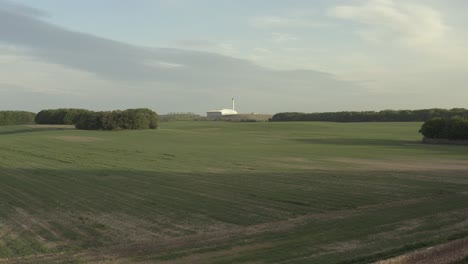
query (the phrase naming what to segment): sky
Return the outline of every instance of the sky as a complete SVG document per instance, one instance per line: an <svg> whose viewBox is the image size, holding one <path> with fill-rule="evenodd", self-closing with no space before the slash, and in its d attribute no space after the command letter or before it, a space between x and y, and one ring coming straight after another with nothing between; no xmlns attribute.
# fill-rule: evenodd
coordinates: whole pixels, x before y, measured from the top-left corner
<svg viewBox="0 0 468 264"><path fill-rule="evenodd" d="M0 0L0 110L36 110L65 107L106 110L147 107L160 113L177 112L203 113L212 109L230 107L231 97L235 97L238 112L272 113L291 111L309 112L468 107L468 29L468 17L464 14L468 7L468 1L462 0L231 0L79 0Z"/></svg>

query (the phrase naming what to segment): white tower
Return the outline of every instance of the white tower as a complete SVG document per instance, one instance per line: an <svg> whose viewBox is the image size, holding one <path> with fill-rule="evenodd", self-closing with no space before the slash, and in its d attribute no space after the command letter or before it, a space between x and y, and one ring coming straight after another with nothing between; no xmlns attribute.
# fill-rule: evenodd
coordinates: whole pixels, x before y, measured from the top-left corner
<svg viewBox="0 0 468 264"><path fill-rule="evenodd" d="M235 101L233 97L232 99L232 110L236 111L235 110Z"/></svg>

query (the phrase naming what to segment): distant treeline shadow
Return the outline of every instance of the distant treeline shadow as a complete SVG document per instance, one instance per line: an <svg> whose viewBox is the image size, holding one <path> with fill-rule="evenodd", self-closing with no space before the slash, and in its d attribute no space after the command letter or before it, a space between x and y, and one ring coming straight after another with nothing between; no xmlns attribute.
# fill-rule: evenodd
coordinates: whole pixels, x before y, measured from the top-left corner
<svg viewBox="0 0 468 264"><path fill-rule="evenodd" d="M355 138L300 138L298 139L292 139L290 140L303 143L314 144L318 144L341 145L347 145L351 146L351 145L374 146L391 146L414 145L419 145L423 144L420 141L408 140L379 139Z"/></svg>
<svg viewBox="0 0 468 264"><path fill-rule="evenodd" d="M41 132L50 131L69 130L73 130L76 128L70 127L55 127L50 126L46 127L32 127L28 128L24 127L16 129L3 131L0 131L0 135L6 135L19 134L28 133Z"/></svg>

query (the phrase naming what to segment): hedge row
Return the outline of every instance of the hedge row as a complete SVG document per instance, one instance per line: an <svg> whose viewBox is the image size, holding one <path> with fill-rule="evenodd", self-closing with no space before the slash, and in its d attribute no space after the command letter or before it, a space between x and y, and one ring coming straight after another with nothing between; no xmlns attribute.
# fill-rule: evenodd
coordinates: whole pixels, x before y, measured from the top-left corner
<svg viewBox="0 0 468 264"><path fill-rule="evenodd" d="M461 108L449 109L451 110L441 109L406 110L401 110L397 111L393 110L386 110L377 112L373 111L359 112L338 112L316 113L306 113L288 112L275 114L269 121L319 121L342 122L423 122L436 117L445 118L449 118L457 116L466 117L468 116L468 110Z"/></svg>
<svg viewBox="0 0 468 264"><path fill-rule="evenodd" d="M153 129L157 128L158 115L150 109L130 109L122 111L108 111L98 112L82 109L50 109L40 111L36 116L35 121L39 124L62 124L75 125L77 129L94 130L106 130L129 129Z"/></svg>
<svg viewBox="0 0 468 264"><path fill-rule="evenodd" d="M93 130L107 130L130 129L156 129L158 126L158 117L156 113L149 109L129 109L122 111L91 112L82 113L76 123L76 129Z"/></svg>
<svg viewBox="0 0 468 264"><path fill-rule="evenodd" d="M39 112L36 116L35 121L38 124L62 124L71 125L76 124L81 115L91 112L91 111L83 109L49 109L47 110L43 110Z"/></svg>
<svg viewBox="0 0 468 264"><path fill-rule="evenodd" d="M468 140L468 118L453 117L455 118L435 118L428 121L424 123L420 131L426 138L435 139L463 140Z"/></svg>
<svg viewBox="0 0 468 264"><path fill-rule="evenodd" d="M0 125L13 125L30 124L34 123L35 116L36 114L31 112L21 111L0 111Z"/></svg>
<svg viewBox="0 0 468 264"><path fill-rule="evenodd" d="M176 121L197 121L204 120L207 118L197 114L191 113L170 113L163 115L159 115L159 120L163 122Z"/></svg>

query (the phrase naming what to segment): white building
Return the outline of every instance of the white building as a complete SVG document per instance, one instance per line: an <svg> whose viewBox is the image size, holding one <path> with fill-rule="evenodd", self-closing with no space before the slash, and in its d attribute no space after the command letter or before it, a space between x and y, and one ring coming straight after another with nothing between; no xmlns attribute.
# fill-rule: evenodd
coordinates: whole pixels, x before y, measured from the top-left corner
<svg viewBox="0 0 468 264"><path fill-rule="evenodd" d="M232 100L232 109L225 109L215 110L211 110L207 112L207 116L208 118L219 117L227 115L235 115L239 114L235 111L235 102L233 97Z"/></svg>

